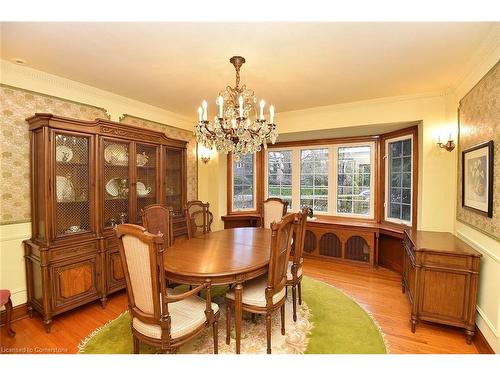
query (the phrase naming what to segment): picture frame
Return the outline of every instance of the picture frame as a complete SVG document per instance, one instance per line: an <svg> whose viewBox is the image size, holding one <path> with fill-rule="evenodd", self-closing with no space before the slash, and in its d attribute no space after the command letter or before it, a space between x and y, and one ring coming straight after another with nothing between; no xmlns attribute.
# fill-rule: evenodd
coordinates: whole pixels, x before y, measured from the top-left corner
<svg viewBox="0 0 500 375"><path fill-rule="evenodd" d="M494 147L493 140L474 146L462 151L462 207L469 209L486 216L492 219L493 213L493 175Z"/></svg>

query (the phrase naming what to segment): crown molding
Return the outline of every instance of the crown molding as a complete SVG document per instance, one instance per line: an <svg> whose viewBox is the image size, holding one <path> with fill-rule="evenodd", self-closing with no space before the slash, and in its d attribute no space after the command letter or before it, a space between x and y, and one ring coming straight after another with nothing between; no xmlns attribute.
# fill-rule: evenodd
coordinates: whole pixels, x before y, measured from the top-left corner
<svg viewBox="0 0 500 375"><path fill-rule="evenodd" d="M443 98L450 94L452 90L448 88L446 89L432 92L386 97L377 98L358 101L321 106L283 112L277 112L281 115L292 115L306 113L313 110L317 113L324 112L330 112L335 109L339 111L346 110L361 106L383 104L389 104L407 101L422 100L443 97Z"/></svg>
<svg viewBox="0 0 500 375"><path fill-rule="evenodd" d="M145 103L85 84L38 70L28 67L17 65L6 60L0 59L0 69L2 73L0 77L0 82L7 85L65 99L68 95L76 102L82 102L100 108L104 102L112 102L128 109L134 112L147 112L153 114L155 118L160 120L166 117L172 122L179 123L176 127L184 129L191 128L193 120L191 118ZM108 107L108 111L115 117L118 118L124 111L120 113L114 113L112 109ZM38 86L34 91L33 86ZM40 89L41 85L44 89Z"/></svg>
<svg viewBox="0 0 500 375"><path fill-rule="evenodd" d="M476 51L469 60L466 71L462 76L458 78L452 88L452 92L454 92L467 82L481 67L483 64L487 63L490 58L500 49L500 25L495 24L487 36L480 44ZM490 67L485 70L489 71ZM498 57L496 59L498 63ZM496 54L500 55L500 53Z"/></svg>

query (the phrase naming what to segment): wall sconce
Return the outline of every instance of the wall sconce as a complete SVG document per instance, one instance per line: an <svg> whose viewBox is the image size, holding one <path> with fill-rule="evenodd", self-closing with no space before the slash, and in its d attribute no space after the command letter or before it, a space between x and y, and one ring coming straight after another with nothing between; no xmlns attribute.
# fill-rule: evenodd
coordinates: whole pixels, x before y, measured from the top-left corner
<svg viewBox="0 0 500 375"><path fill-rule="evenodd" d="M455 148L455 144L453 140L452 139L451 132L449 138L449 139L446 143L442 143L440 139L440 137L438 137L438 141L437 144L440 148L444 148L446 151L450 152Z"/></svg>
<svg viewBox="0 0 500 375"><path fill-rule="evenodd" d="M211 158L212 150L200 145L200 160L204 163L206 164Z"/></svg>

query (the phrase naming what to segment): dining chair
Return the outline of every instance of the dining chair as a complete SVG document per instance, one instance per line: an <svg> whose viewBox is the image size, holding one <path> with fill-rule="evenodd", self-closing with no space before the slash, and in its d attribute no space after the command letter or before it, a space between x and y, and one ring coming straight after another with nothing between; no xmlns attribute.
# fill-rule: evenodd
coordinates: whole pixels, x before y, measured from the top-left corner
<svg viewBox="0 0 500 375"><path fill-rule="evenodd" d="M270 258L267 274L244 283L242 294L242 310L255 314L265 314L266 320L267 344L267 353L271 355L271 314L275 311L281 309L281 334L285 336L285 312L286 290L287 272L292 240L292 236L296 222L296 215L292 213L282 218L280 222L271 224L271 235ZM226 309L226 343L230 345L231 312L234 308L235 302L235 293L233 288L225 295Z"/></svg>
<svg viewBox="0 0 500 375"><path fill-rule="evenodd" d="M133 338L133 353L138 355L140 342L149 344L157 348L159 352L171 353L176 351L178 347L202 332L205 327L213 326L213 350L216 355L218 351L218 340L217 333L219 314L219 306L211 301L211 285L208 281L185 293L180 293L168 288L166 283L163 259L164 251L164 240L162 236L149 233L143 227L132 224L120 224L115 229L124 272L130 314L132 318L131 327ZM195 294L206 288L206 301Z"/></svg>
<svg viewBox="0 0 500 375"><path fill-rule="evenodd" d="M303 274L303 253L307 220L309 209L308 207L304 207L297 215L294 237L290 259L288 263L287 280L286 284L292 288L293 321L297 321L297 289L298 291L298 297L299 305L302 305L301 283Z"/></svg>
<svg viewBox="0 0 500 375"><path fill-rule="evenodd" d="M211 225L213 221L213 215L209 209L209 203L204 203L198 200L188 201L184 209L185 213L186 222L187 226L188 238L192 238L201 233L205 234L206 233L211 232Z"/></svg>
<svg viewBox="0 0 500 375"><path fill-rule="evenodd" d="M8 336L10 337L14 337L16 333L12 330L11 325L13 307L11 299L11 294L10 290L6 289L0 289L0 307L5 306L5 324Z"/></svg>
<svg viewBox="0 0 500 375"><path fill-rule="evenodd" d="M270 228L272 222L279 222L282 218L282 217L286 215L287 211L288 203L280 198L276 198L272 197L274 198L269 198L265 200L262 204L261 215L261 226L264 228Z"/></svg>
<svg viewBox="0 0 500 375"><path fill-rule="evenodd" d="M169 247L174 244L173 229L173 208L164 206L160 204L152 204L141 209L141 216L143 225L149 233L156 234L163 234L164 246Z"/></svg>

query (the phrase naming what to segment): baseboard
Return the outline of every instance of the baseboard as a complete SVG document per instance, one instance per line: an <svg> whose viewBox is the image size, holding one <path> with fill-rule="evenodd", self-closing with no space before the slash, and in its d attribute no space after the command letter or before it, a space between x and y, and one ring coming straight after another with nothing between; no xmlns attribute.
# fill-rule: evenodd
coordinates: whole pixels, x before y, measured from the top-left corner
<svg viewBox="0 0 500 375"><path fill-rule="evenodd" d="M480 354L495 354L495 353L487 341L477 325L476 326L476 333L474 336L474 343Z"/></svg>
<svg viewBox="0 0 500 375"><path fill-rule="evenodd" d="M27 303L25 303L14 307L12 313L12 322L22 319L23 319L29 316L27 307ZM4 326L5 324L6 314L5 310L4 310L0 312L0 326Z"/></svg>

